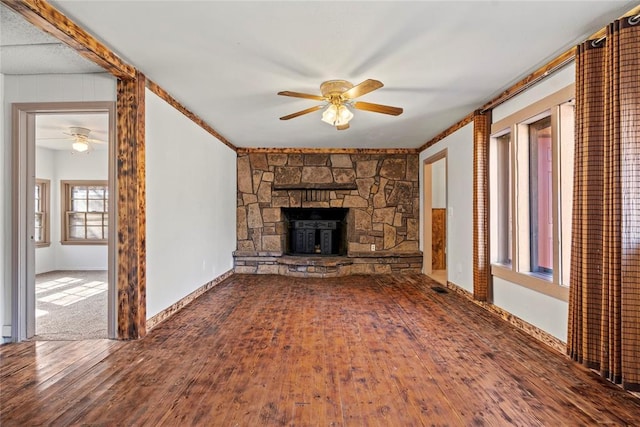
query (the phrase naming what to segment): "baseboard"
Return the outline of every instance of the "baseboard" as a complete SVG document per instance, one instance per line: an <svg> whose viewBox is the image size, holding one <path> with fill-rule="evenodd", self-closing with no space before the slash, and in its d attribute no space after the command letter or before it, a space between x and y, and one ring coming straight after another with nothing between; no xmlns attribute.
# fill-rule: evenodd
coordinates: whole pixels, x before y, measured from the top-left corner
<svg viewBox="0 0 640 427"><path fill-rule="evenodd" d="M499 307L487 302L475 300L472 293L454 283L447 281L447 288L465 297L474 303L495 314L512 325L545 344L554 350L562 354L566 354L566 343L545 331L535 326Z"/></svg>
<svg viewBox="0 0 640 427"><path fill-rule="evenodd" d="M233 274L233 270L228 271L202 286L170 306L150 318L146 320L146 326L147 332L179 311L187 305L212 288L228 278Z"/></svg>

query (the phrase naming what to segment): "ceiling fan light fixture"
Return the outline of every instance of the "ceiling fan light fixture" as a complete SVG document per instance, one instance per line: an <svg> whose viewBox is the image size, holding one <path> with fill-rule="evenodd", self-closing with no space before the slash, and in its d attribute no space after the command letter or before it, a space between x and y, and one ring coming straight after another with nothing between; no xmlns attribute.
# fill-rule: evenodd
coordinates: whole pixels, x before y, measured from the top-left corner
<svg viewBox="0 0 640 427"><path fill-rule="evenodd" d="M349 122L354 116L352 112L343 104L338 105L330 104L325 110L322 115L322 121L329 124L333 126L343 126L349 123Z"/></svg>
<svg viewBox="0 0 640 427"><path fill-rule="evenodd" d="M69 129L69 133L71 136L83 138L87 138L91 130L87 128L81 127L70 127Z"/></svg>
<svg viewBox="0 0 640 427"><path fill-rule="evenodd" d="M89 147L88 143L86 141L78 140L72 144L72 147L74 151L82 153L88 151Z"/></svg>
<svg viewBox="0 0 640 427"><path fill-rule="evenodd" d="M336 123L336 126L340 126L348 124L350 120L354 117L353 113L343 104L338 107L338 119Z"/></svg>
<svg viewBox="0 0 640 427"><path fill-rule="evenodd" d="M323 82L320 87L322 96L298 92L286 91L277 92L278 95L287 96L298 98L311 99L318 101L325 101L326 105L319 105L284 116L280 117L280 120L288 120L323 109L322 117L322 121L336 127L339 130L345 130L349 128L349 122L354 116L353 112L347 106L360 110L386 114L396 116L402 114L403 110L402 108L379 104L364 102L355 102L354 99L367 94L384 86L379 80L368 79L355 86L349 82L344 80L331 80Z"/></svg>
<svg viewBox="0 0 640 427"><path fill-rule="evenodd" d="M338 109L335 104L330 104L325 110L322 115L322 121L331 125L335 125L336 120L338 116Z"/></svg>

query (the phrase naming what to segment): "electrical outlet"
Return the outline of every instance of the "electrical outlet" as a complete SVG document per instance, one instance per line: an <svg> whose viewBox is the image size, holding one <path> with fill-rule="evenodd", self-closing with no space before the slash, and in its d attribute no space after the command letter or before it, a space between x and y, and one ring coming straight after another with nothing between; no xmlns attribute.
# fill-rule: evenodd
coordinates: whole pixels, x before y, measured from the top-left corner
<svg viewBox="0 0 640 427"><path fill-rule="evenodd" d="M376 248L375 244L371 244L370 246L370 250L373 251L377 250L376 249Z"/></svg>

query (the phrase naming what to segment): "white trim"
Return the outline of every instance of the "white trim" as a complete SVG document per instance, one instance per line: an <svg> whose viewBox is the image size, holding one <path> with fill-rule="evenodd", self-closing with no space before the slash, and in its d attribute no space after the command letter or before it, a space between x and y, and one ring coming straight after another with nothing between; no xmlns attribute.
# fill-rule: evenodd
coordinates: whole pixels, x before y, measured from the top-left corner
<svg viewBox="0 0 640 427"><path fill-rule="evenodd" d="M502 119L492 124L491 129L491 136L495 137L499 136L511 128L513 123L518 123L525 124L536 120L540 116L541 118L545 111L549 111L553 107L561 104L575 98L575 84L570 84L564 88Z"/></svg>
<svg viewBox="0 0 640 427"><path fill-rule="evenodd" d="M423 161L423 189L424 193L423 206L423 224L422 228L423 232L423 274L430 275L433 271L432 265L433 265L432 235L433 221L432 215L433 205L433 192L432 187L433 183L432 168L432 164L442 159L445 161L445 172L446 182L448 180L447 149L446 148ZM445 204L447 197L447 184L445 181ZM447 221L447 230L448 226L449 221ZM448 269L448 260L446 263Z"/></svg>
<svg viewBox="0 0 640 427"><path fill-rule="evenodd" d="M110 101L103 102L66 102L16 103L12 104L12 148L13 152L12 167L13 172L12 197L12 259L11 266L12 288L12 329L11 336L13 341L21 341L29 338L35 334L35 244L29 230L33 229L34 213L34 197L26 197L34 192L26 190L35 186L35 115L45 113L89 113L104 112L109 115L109 227L108 262L108 338L116 338L117 326L116 300L117 296L116 287L117 261L115 248L117 240L117 220L115 216L117 199L115 195L116 183L116 152L115 148L116 118L115 102Z"/></svg>
<svg viewBox="0 0 640 427"><path fill-rule="evenodd" d="M513 271L510 267L494 264L491 267L491 272L492 276L498 277L512 283L538 292L557 299L567 302L569 295L569 288L565 286L555 284L549 281L536 277L531 274L524 273Z"/></svg>

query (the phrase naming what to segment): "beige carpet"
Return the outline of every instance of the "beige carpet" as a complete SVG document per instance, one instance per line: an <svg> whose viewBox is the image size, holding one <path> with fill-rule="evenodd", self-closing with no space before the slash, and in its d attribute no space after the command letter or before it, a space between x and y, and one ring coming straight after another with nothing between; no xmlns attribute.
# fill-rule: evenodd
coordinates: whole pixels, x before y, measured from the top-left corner
<svg viewBox="0 0 640 427"><path fill-rule="evenodd" d="M447 270L433 270L431 274L427 275L436 281L441 284L446 285L447 281Z"/></svg>
<svg viewBox="0 0 640 427"><path fill-rule="evenodd" d="M35 340L79 340L86 339L107 338L107 271L54 271L36 275L36 333Z"/></svg>

